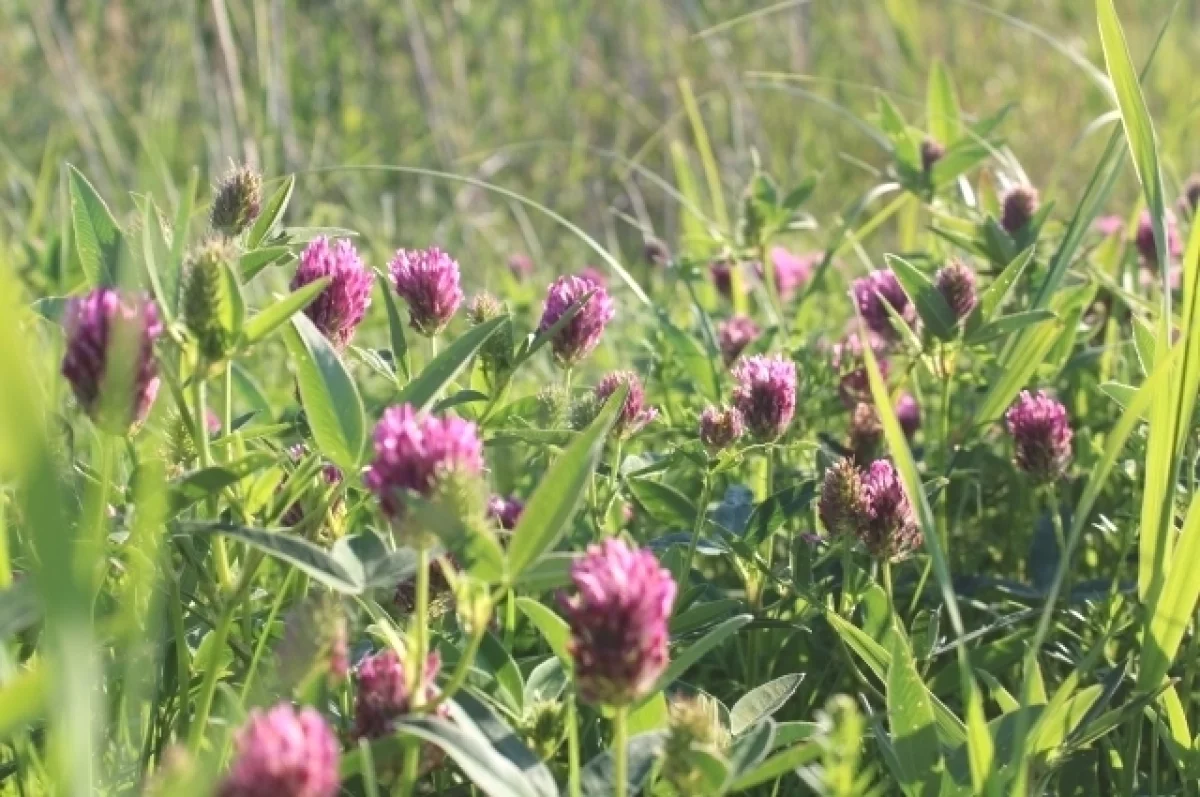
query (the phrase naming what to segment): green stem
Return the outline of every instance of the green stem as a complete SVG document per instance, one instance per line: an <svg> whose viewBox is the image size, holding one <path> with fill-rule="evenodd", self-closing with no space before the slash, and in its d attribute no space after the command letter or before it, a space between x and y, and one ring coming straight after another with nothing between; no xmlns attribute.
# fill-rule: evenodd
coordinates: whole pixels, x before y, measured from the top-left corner
<svg viewBox="0 0 1200 797"><path fill-rule="evenodd" d="M842 562L841 614L848 619L852 609L850 587L850 579L852 560L852 543L849 537L843 538Z"/></svg>
<svg viewBox="0 0 1200 797"><path fill-rule="evenodd" d="M199 751L212 707L221 669L219 663L233 622L237 601L230 600L223 611L214 630L209 660L205 664L206 670L194 721L190 729L189 746L194 753Z"/></svg>
<svg viewBox="0 0 1200 797"><path fill-rule="evenodd" d="M613 720L613 728L614 734L612 751L614 760L615 797L627 797L628 791L628 760L627 755L628 739L627 716L628 709L625 705L616 710Z"/></svg>
<svg viewBox="0 0 1200 797"><path fill-rule="evenodd" d="M581 776L581 764L580 743L578 723L578 713L575 694L573 692L568 695L566 703L566 715L568 754L568 797L582 797Z"/></svg>
<svg viewBox="0 0 1200 797"><path fill-rule="evenodd" d="M941 352L939 352L942 375L940 417L941 422L942 470L945 477L949 480L952 457L951 446L951 410L952 366L948 366ZM939 511L939 535L942 542L943 550L950 551L949 532L949 483L940 490Z"/></svg>
<svg viewBox="0 0 1200 797"><path fill-rule="evenodd" d="M188 729L188 713L186 708L191 677L189 657L189 650L186 639L186 630L183 614L183 600L179 586L178 578L173 572L170 577L171 585L171 620L174 637L176 665L176 689L181 710L177 711L177 725L176 732L179 737L183 737Z"/></svg>
<svg viewBox="0 0 1200 797"><path fill-rule="evenodd" d="M885 558L881 563L881 571L883 586L888 602L889 609L894 615L895 611L894 595L890 562Z"/></svg>
<svg viewBox="0 0 1200 797"><path fill-rule="evenodd" d="M198 446L201 468L212 467L213 461L207 424L207 402L205 381L198 369L193 376L194 406L194 424ZM232 585L232 577L230 563L224 538L217 534L212 541L214 562L217 579L222 591L228 593ZM217 507L215 498L208 501L210 518L216 519Z"/></svg>
<svg viewBox="0 0 1200 797"><path fill-rule="evenodd" d="M425 706L425 712L432 712L439 706L454 695L464 684L473 664L486 631L486 627L481 626L472 636L450 679L435 698Z"/></svg>
<svg viewBox="0 0 1200 797"><path fill-rule="evenodd" d="M759 254L760 262L766 281L771 304L780 325L785 343L790 338L789 326L786 319L782 301L779 291L775 266L768 256L767 246L765 242L759 245Z"/></svg>
<svg viewBox="0 0 1200 797"><path fill-rule="evenodd" d="M0 589L5 589L12 585L12 573L6 510L7 499L4 493L0 491Z"/></svg>
<svg viewBox="0 0 1200 797"><path fill-rule="evenodd" d="M411 707L415 712L424 706L424 694L425 660L428 650L428 627L429 579L430 557L428 545L420 541L417 548L418 556L417 562L415 606L411 629L413 644L409 654L409 663L412 676L409 686ZM400 794L409 797L414 793L419 773L421 745L419 738L409 736L405 739L402 777Z"/></svg>
<svg viewBox="0 0 1200 797"><path fill-rule="evenodd" d="M289 592L297 572L293 569L289 569L270 611L264 626L264 631L260 636L249 664L241 694L241 703L246 706L259 663L264 653L271 636L269 632L275 621Z"/></svg>
<svg viewBox="0 0 1200 797"><path fill-rule="evenodd" d="M677 596L681 596L686 588L690 574L692 564L705 521L707 505L710 497L711 485L711 478L707 469L702 477L701 491L691 537L687 551L680 565L680 569L675 578L677 586Z"/></svg>

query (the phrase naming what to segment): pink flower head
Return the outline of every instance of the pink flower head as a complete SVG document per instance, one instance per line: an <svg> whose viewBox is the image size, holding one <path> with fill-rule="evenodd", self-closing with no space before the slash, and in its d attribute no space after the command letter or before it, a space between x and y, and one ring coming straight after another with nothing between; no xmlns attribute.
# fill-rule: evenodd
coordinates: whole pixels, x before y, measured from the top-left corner
<svg viewBox="0 0 1200 797"><path fill-rule="evenodd" d="M742 437L745 431L743 419L740 411L734 407L720 408L709 406L701 413L699 425L699 436L701 441L709 451L713 453L729 447Z"/></svg>
<svg viewBox="0 0 1200 797"><path fill-rule="evenodd" d="M589 265L584 267L579 273L579 277L593 284L598 287L606 288L608 284L608 278L606 274L598 268Z"/></svg>
<svg viewBox="0 0 1200 797"><path fill-rule="evenodd" d="M422 335L433 337L442 331L457 311L464 298L460 285L460 273L458 263L436 246L421 250L398 250L390 263L390 271L396 291L407 303L412 327Z"/></svg>
<svg viewBox="0 0 1200 797"><path fill-rule="evenodd" d="M1037 482L1047 484L1056 481L1066 474L1072 457L1071 443L1073 434L1065 407L1046 393L1023 391L1006 413L1007 426L1015 441L1015 462L1018 468L1027 473Z"/></svg>
<svg viewBox="0 0 1200 797"><path fill-rule="evenodd" d="M511 530L515 528L525 508L524 502L515 496L507 496L494 495L489 500L487 508L488 517L492 518L503 530Z"/></svg>
<svg viewBox="0 0 1200 797"><path fill-rule="evenodd" d="M154 343L163 330L156 305L145 295L123 294L112 288L97 288L88 295L70 300L65 311L66 349L60 371L70 383L80 405L98 425L110 432L122 434L141 424L147 416L160 386L154 354ZM121 347L131 361L118 376L116 387L126 387L129 391L128 405L108 406L101 394L105 387L110 350L113 346Z"/></svg>
<svg viewBox="0 0 1200 797"><path fill-rule="evenodd" d="M916 400L911 394L906 392L897 399L894 408L898 421L906 436L910 438L919 430L921 423L921 413L920 408Z"/></svg>
<svg viewBox="0 0 1200 797"><path fill-rule="evenodd" d="M775 270L776 286L781 298L786 301L792 299L798 288L810 279L815 267L823 258L823 253L817 252L795 255L784 247L776 246L770 249L769 256ZM759 263L756 267L760 277L765 280L763 265Z"/></svg>
<svg viewBox="0 0 1200 797"><path fill-rule="evenodd" d="M738 384L733 393L733 403L741 413L747 429L752 435L761 440L772 440L783 434L791 422L796 408L797 388L796 368L794 363L779 356L756 356L741 359L733 368L733 375Z"/></svg>
<svg viewBox="0 0 1200 797"><path fill-rule="evenodd" d="M363 475L364 483L378 498L385 514L395 519L401 512L402 499L398 491L411 490L423 496L429 496L447 471L459 471L478 476L483 470L482 446L475 424L452 416L438 417L420 411L408 404L389 407L374 430L375 458Z"/></svg>
<svg viewBox="0 0 1200 797"><path fill-rule="evenodd" d="M628 438L642 429L657 417L658 412L656 408L646 407L643 387L637 374L632 371L625 370L613 372L605 376L595 388L595 396L598 404L604 404L620 385L628 385L629 389L622 410L613 427L613 433L622 438Z"/></svg>
<svg viewBox="0 0 1200 797"><path fill-rule="evenodd" d="M863 477L863 485L867 501L867 513L866 522L860 530L860 539L871 554L881 559L895 560L904 557L921 545L923 538L912 508L896 470L891 463L885 460L877 460L870 465Z"/></svg>
<svg viewBox="0 0 1200 797"><path fill-rule="evenodd" d="M1158 263L1157 249L1151 216L1148 211L1143 211L1139 218L1135 239L1135 245L1144 262L1151 267L1157 267ZM1182 254L1182 243L1174 215L1168 211L1166 219L1167 223L1166 229L1169 259L1174 260L1179 258Z"/></svg>
<svg viewBox="0 0 1200 797"><path fill-rule="evenodd" d="M615 305L604 287L584 277L564 276L557 279L549 287L538 332L544 332L552 327L560 319L570 306L591 292L591 297L555 336L551 343L557 362L564 367L572 367L586 357L596 348L606 327L615 315Z"/></svg>
<svg viewBox="0 0 1200 797"><path fill-rule="evenodd" d="M730 298L732 294L732 273L735 266L729 260L721 259L712 262L710 266L710 276L717 291L726 298Z"/></svg>
<svg viewBox="0 0 1200 797"><path fill-rule="evenodd" d="M390 734L395 720L409 713L412 709L410 683L404 665L394 650L388 648L364 659L359 666L356 677L357 687L355 695L355 738L378 738ZM440 669L440 658L436 651L428 655L422 673L424 702L428 703L437 697L436 677ZM445 714L447 707L443 703L438 712Z"/></svg>
<svg viewBox="0 0 1200 797"><path fill-rule="evenodd" d="M848 409L852 409L857 403L873 401L863 354L863 342L857 332L851 332L831 348L831 361L833 368L839 372L838 394L842 402ZM884 381L888 378L890 367L886 356L886 343L877 335L868 333L869 343Z"/></svg>
<svg viewBox="0 0 1200 797"><path fill-rule="evenodd" d="M957 321L962 321L968 317L978 302L975 273L961 261L955 260L937 272L934 281L936 289L942 296Z"/></svg>
<svg viewBox="0 0 1200 797"><path fill-rule="evenodd" d="M912 328L916 322L916 309L893 272L889 269L875 271L864 277L854 281L851 293L858 310L869 330L886 341L891 342L898 340L899 335L892 323L892 318L884 304L888 305Z"/></svg>
<svg viewBox="0 0 1200 797"><path fill-rule="evenodd" d="M611 538L598 545L592 545L572 567L571 576L576 592L572 597L560 595L559 602L566 614L571 633L569 648L575 663L575 673L581 697L589 703L616 706L628 705L647 695L668 664L668 622L676 592L676 583L650 551L631 548L619 539Z"/></svg>
<svg viewBox="0 0 1200 797"><path fill-rule="evenodd" d="M326 237L317 237L307 246L301 256L299 265L291 283L293 291L324 277L330 277L330 284L303 310L316 326L339 350L348 345L371 302L372 276L349 240L341 239L332 244Z"/></svg>
<svg viewBox="0 0 1200 797"><path fill-rule="evenodd" d="M727 365L737 360L748 346L758 339L761 332L757 324L747 316L737 315L720 323L718 329L718 342L724 360Z"/></svg>
<svg viewBox="0 0 1200 797"><path fill-rule="evenodd" d="M1120 234L1124 228L1125 223L1122 217L1114 214L1098 217L1093 223L1093 229L1103 237L1108 237Z"/></svg>
<svg viewBox="0 0 1200 797"><path fill-rule="evenodd" d="M322 716L312 708L296 709L284 702L268 710L253 709L236 738L236 757L218 792L221 797L261 797L266 794L282 797L335 797L340 785L339 763L340 751L337 738Z"/></svg>
<svg viewBox="0 0 1200 797"><path fill-rule="evenodd" d="M516 253L511 256L507 262L508 267L512 275L519 280L525 279L532 275L535 266L533 261L528 255L521 253Z"/></svg>

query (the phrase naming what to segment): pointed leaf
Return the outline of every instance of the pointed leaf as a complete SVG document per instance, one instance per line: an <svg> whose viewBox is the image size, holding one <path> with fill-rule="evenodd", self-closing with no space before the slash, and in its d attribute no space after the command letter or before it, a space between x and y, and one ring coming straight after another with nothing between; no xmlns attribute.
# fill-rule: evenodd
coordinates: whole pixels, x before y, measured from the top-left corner
<svg viewBox="0 0 1200 797"><path fill-rule="evenodd" d="M243 332L243 344L248 346L264 339L276 329L288 321L294 314L303 310L329 285L331 277L323 277L279 299L261 311L246 323Z"/></svg>
<svg viewBox="0 0 1200 797"><path fill-rule="evenodd" d="M509 316L500 316L473 328L458 338L426 365L424 369L401 389L396 398L396 403L408 403L421 410L428 409L446 385L453 381L487 340L493 334L504 324L509 322Z"/></svg>
<svg viewBox="0 0 1200 797"><path fill-rule="evenodd" d="M78 257L90 285L94 287L115 284L121 233L119 227L107 205L87 179L74 166L67 164L72 224Z"/></svg>

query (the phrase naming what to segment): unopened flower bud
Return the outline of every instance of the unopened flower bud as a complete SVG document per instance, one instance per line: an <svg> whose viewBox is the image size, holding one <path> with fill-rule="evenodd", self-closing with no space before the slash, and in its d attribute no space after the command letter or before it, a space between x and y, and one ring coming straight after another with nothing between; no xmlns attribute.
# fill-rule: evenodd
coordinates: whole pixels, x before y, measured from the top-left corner
<svg viewBox="0 0 1200 797"><path fill-rule="evenodd" d="M257 171L248 165L233 167L221 180L217 187L211 210L210 223L213 230L224 235L232 237L239 235L251 225L260 214L262 199L262 177Z"/></svg>
<svg viewBox="0 0 1200 797"><path fill-rule="evenodd" d="M236 249L228 239L223 237L212 237L203 242L189 255L185 268L185 282L182 300L182 316L188 330L195 342L203 360L209 364L223 361L233 348L236 331L230 327L226 319L230 316L228 308L236 300L232 293L236 288L229 278L229 270L237 255Z"/></svg>
<svg viewBox="0 0 1200 797"><path fill-rule="evenodd" d="M1038 191L1030 185L1017 185L1009 190L1002 199L1001 227L1013 237L1023 230L1030 222L1038 210L1040 202Z"/></svg>
<svg viewBox="0 0 1200 797"><path fill-rule="evenodd" d="M923 171L927 174L931 172L934 165L944 157L946 152L944 145L931 137L926 137L922 142L920 148L920 153Z"/></svg>
<svg viewBox="0 0 1200 797"><path fill-rule="evenodd" d="M937 272L934 282L937 290L942 296L957 321L966 319L978 302L975 273L960 261L955 260Z"/></svg>

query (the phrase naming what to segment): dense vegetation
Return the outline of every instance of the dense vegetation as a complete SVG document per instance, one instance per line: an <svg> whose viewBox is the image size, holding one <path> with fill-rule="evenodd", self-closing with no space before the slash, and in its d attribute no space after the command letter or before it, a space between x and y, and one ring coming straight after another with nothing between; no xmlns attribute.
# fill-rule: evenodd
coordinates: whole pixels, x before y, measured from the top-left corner
<svg viewBox="0 0 1200 797"><path fill-rule="evenodd" d="M1184 11L1136 3L1124 29L1112 0L1005 7L895 0L877 7L695 3L325 3L40 3L0 5L0 170L0 622L0 788L5 794L374 795L1194 794L1200 771L1195 624L1200 565L1196 400L1200 387L1200 183L1192 82L1195 23Z"/></svg>

